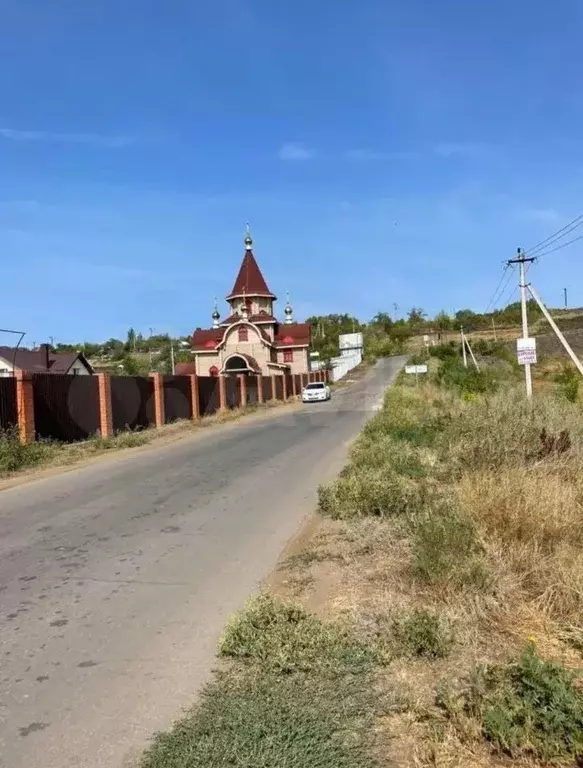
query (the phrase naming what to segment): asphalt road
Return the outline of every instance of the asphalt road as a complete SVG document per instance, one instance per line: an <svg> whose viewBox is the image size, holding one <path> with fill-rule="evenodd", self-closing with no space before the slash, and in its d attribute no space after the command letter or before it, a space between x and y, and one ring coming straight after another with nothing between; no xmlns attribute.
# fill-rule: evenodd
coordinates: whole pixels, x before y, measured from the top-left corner
<svg viewBox="0 0 583 768"><path fill-rule="evenodd" d="M282 549L314 507L317 485L340 470L349 441L354 438L402 364L402 359L383 360L361 380L336 393L331 402L311 405L224 428L212 428L201 437L138 453L116 456L84 468L0 492L0 765L7 768L116 768L132 765L154 731L168 727L193 700L212 667L217 641L228 615L238 608L274 567Z"/></svg>

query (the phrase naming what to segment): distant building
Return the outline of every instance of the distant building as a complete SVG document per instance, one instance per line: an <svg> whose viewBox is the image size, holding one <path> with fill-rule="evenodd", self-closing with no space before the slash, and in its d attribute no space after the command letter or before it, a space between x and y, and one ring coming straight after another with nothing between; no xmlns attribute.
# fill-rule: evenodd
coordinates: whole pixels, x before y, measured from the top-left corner
<svg viewBox="0 0 583 768"><path fill-rule="evenodd" d="M240 373L265 375L291 373L304 373L310 370L309 350L311 339L310 324L293 322L293 311L288 299L284 310L285 321L281 324L274 315L275 296L268 287L253 253L253 242L251 236L247 231L243 260L232 289L226 298L230 312L222 321L216 304L212 315L213 323L212 328L195 330L192 336L193 363L181 363L176 366L177 374L196 373L203 376Z"/></svg>
<svg viewBox="0 0 583 768"><path fill-rule="evenodd" d="M32 373L66 374L73 375L92 375L94 371L90 364L81 353L62 353L54 352L48 344L43 344L38 349L32 350L10 347L0 347L0 377L12 376L15 372Z"/></svg>

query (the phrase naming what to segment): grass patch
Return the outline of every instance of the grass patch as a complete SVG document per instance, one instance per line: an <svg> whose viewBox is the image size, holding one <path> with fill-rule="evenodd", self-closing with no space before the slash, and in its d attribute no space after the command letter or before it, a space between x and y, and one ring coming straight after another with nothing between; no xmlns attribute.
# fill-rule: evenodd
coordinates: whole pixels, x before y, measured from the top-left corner
<svg viewBox="0 0 583 768"><path fill-rule="evenodd" d="M461 715L477 720L484 736L496 749L513 757L530 756L552 765L578 764L583 757L583 693L575 686L575 676L554 661L544 661L537 656L533 646L529 645L516 661L505 664L476 667L468 688L458 699L442 692L438 701L455 720Z"/></svg>
<svg viewBox="0 0 583 768"><path fill-rule="evenodd" d="M374 768L377 764L373 754L373 727L378 701L371 682L376 652L341 628L323 623L296 605L260 595L229 623L220 646L221 654L232 661L204 691L200 704L169 732L158 735L143 759L142 768L206 768L224 766L235 768L272 768L276 766L332 768Z"/></svg>
<svg viewBox="0 0 583 768"><path fill-rule="evenodd" d="M24 445L20 443L17 430L0 431L0 475L10 474L44 464L53 460L60 450L60 444L53 441L41 440Z"/></svg>
<svg viewBox="0 0 583 768"><path fill-rule="evenodd" d="M446 623L437 615L422 608L403 615L396 615L393 620L392 632L396 649L399 653L413 657L420 657L430 659L446 658L450 653L453 641L453 635Z"/></svg>

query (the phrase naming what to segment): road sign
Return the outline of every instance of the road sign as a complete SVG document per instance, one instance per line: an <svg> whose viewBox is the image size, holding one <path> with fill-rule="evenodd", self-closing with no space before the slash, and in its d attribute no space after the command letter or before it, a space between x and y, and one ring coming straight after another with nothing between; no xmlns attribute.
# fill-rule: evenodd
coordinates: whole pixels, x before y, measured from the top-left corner
<svg viewBox="0 0 583 768"><path fill-rule="evenodd" d="M517 360L520 365L531 364L537 364L536 343L536 338L519 338L517 341Z"/></svg>
<svg viewBox="0 0 583 768"><path fill-rule="evenodd" d="M411 365L405 366L405 374L413 374L415 375L420 374L424 374L428 372L428 366L425 364L421 365Z"/></svg>

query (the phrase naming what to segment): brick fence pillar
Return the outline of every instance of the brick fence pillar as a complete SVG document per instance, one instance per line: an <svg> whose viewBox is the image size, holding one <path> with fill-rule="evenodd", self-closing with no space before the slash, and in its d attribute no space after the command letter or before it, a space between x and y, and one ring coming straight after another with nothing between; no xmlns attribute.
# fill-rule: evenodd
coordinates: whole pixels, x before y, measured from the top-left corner
<svg viewBox="0 0 583 768"><path fill-rule="evenodd" d="M16 396L18 423L19 439L22 444L27 444L34 441L36 436L34 412L33 383L30 375L19 371L16 374Z"/></svg>
<svg viewBox="0 0 583 768"><path fill-rule="evenodd" d="M247 404L247 379L246 374L239 374L240 388L240 405L243 409Z"/></svg>
<svg viewBox="0 0 583 768"><path fill-rule="evenodd" d="M111 392L111 379L109 374L103 373L97 373L99 406L100 434L102 438L108 438L113 436L113 422Z"/></svg>
<svg viewBox="0 0 583 768"><path fill-rule="evenodd" d="M155 418L155 425L158 429L163 426L165 422L164 401L164 387L162 374L158 373L152 373L151 376L153 383L154 412Z"/></svg>
<svg viewBox="0 0 583 768"><path fill-rule="evenodd" d="M283 401L286 401L288 397L287 386L287 378L285 374L282 377L282 383Z"/></svg>
<svg viewBox="0 0 583 768"><path fill-rule="evenodd" d="M258 402L262 404L264 400L263 395L263 375L258 375L257 378L257 388Z"/></svg>
<svg viewBox="0 0 583 768"><path fill-rule="evenodd" d="M198 420L200 417L199 390L198 381L198 376L195 374L189 374L190 388L191 412L191 420Z"/></svg>
<svg viewBox="0 0 583 768"><path fill-rule="evenodd" d="M226 386L226 379L223 375L219 375L219 411L222 412L226 411L227 407Z"/></svg>
<svg viewBox="0 0 583 768"><path fill-rule="evenodd" d="M292 373L291 379L292 377L292 394L294 397L298 394L297 391L297 386L296 375Z"/></svg>
<svg viewBox="0 0 583 768"><path fill-rule="evenodd" d="M271 378L271 400L277 399L276 398L277 393L276 382L276 375L272 373Z"/></svg>

